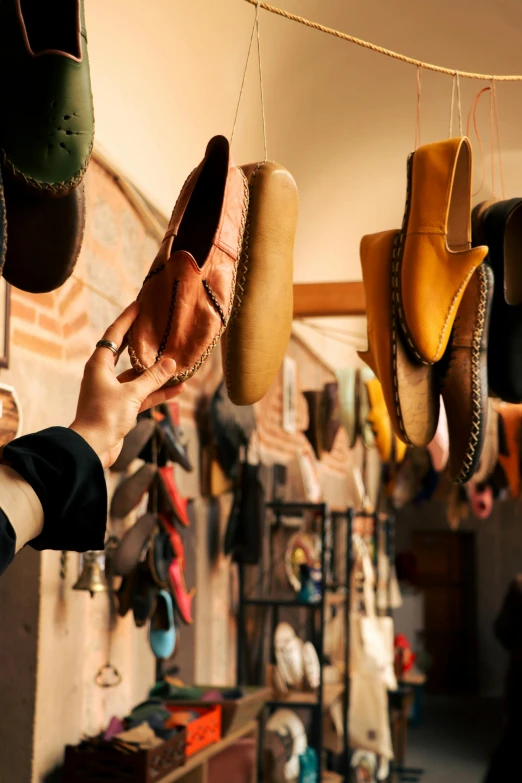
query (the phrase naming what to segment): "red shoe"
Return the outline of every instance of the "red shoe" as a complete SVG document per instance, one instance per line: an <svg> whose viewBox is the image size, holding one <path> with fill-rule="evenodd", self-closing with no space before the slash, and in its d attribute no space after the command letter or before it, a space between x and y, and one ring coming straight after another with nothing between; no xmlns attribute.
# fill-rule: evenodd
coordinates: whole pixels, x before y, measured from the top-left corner
<svg viewBox="0 0 522 783"><path fill-rule="evenodd" d="M159 486L161 499L169 512L174 514L181 524L189 527L190 523L187 512L188 498L182 498L175 482L174 471L170 465L159 469Z"/></svg>
<svg viewBox="0 0 522 783"><path fill-rule="evenodd" d="M172 590L178 610L183 621L187 624L193 624L192 609L192 604L195 593L195 588L192 588L190 592L187 591L184 574L179 558L175 558L172 562L169 568L169 576Z"/></svg>
<svg viewBox="0 0 522 783"><path fill-rule="evenodd" d="M159 517L163 527L170 537L170 541L175 557L179 559L183 570L185 566L185 557L183 541L179 533L166 514L160 514Z"/></svg>

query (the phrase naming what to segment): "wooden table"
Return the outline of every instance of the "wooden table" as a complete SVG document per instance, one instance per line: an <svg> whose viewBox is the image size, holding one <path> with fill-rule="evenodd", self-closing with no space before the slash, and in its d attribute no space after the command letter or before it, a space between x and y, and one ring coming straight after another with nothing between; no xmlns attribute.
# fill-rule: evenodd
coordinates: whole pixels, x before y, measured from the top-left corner
<svg viewBox="0 0 522 783"><path fill-rule="evenodd" d="M173 783L178 780L184 783L217 783L217 781L210 781L208 773L208 762L227 748L239 740L245 738L254 738L257 759L258 737L258 721L251 721L238 730L227 735L218 742L211 745L187 759L186 764L160 779L157 783ZM257 762L254 766L253 776L250 783L257 783Z"/></svg>

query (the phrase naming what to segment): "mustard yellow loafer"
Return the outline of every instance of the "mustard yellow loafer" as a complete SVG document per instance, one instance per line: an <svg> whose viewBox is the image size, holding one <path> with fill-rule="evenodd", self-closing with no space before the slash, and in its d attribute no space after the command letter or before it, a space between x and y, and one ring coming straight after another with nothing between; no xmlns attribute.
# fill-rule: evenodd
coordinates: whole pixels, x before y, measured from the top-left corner
<svg viewBox="0 0 522 783"><path fill-rule="evenodd" d="M371 426L375 436L375 441L380 457L383 462L388 462L392 459L393 439L393 435L390 418L385 403L382 386L377 378L371 378L366 384L370 402L370 410L367 419Z"/></svg>
<svg viewBox="0 0 522 783"><path fill-rule="evenodd" d="M420 447L426 446L432 439L437 428L439 409L439 394L433 367L416 362L406 347L403 335L398 327L395 309L392 304L392 252L398 231L392 230L363 237L360 248L362 271L367 307L368 351L359 353L360 358L368 364L382 384L384 398L394 432L405 444Z"/></svg>
<svg viewBox="0 0 522 783"><path fill-rule="evenodd" d="M446 350L457 311L465 289L474 271L487 255L487 247L471 247L471 194L472 154L470 142L465 136L419 147L408 159L408 183L406 205L403 224L394 246L393 257L393 286L399 321L406 338L408 348L419 362L431 364L440 360Z"/></svg>

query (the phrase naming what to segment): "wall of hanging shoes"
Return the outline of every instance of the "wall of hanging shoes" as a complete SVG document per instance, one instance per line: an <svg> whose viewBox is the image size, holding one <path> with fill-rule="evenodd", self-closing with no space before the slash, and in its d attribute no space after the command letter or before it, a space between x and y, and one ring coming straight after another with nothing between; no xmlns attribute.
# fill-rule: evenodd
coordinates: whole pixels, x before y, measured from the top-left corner
<svg viewBox="0 0 522 783"><path fill-rule="evenodd" d="M238 555L239 589L237 654L237 685L267 685L271 690L262 722L264 755L260 760L260 780L295 779L291 768L321 772L321 779L350 781L352 757L349 722L350 706L351 634L350 618L359 616L362 582L355 580L356 564L360 561L353 547L363 545L372 562L374 577L371 590L379 610L379 623L387 623L391 614L389 597L390 571L379 577L380 553L382 547L390 563L393 556L393 521L383 515L355 513L350 509L343 512L329 512L325 504L268 502L265 529L268 544L258 566L246 565ZM390 728L385 685L380 683L385 724ZM291 738L290 748L282 749L278 740L286 731ZM385 760L386 778L392 773ZM393 658L393 641L391 637L391 662ZM281 536L285 543L281 551Z"/></svg>

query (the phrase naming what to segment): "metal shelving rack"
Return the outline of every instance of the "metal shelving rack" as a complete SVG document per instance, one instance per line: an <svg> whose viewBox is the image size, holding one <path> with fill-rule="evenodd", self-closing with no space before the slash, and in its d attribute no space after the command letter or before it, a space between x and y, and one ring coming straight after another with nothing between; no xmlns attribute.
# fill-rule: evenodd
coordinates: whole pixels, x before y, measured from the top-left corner
<svg viewBox="0 0 522 783"><path fill-rule="evenodd" d="M247 638L245 623L245 609L250 606L265 606L270 612L272 639L279 620L281 608L305 608L309 613L311 635L321 664L319 686L315 697L308 693L295 692L295 698L273 699L267 702L266 709L271 710L281 707L312 711L311 746L315 748L321 767L323 754L323 713L334 699L343 696L344 743L343 754L343 775L338 778L348 783L350 771L350 754L348 746L349 668L349 646L350 576L352 551L352 510L329 515L326 504L298 503L266 503L266 508L273 513L275 520L269 531L269 561L267 570L270 574L274 565L274 533L281 528L283 518L302 516L306 511L313 515L315 523L319 522L319 532L321 543L321 568L322 580L320 601L316 603L304 603L291 598L271 596L253 597L245 595L245 575L243 566L239 566L238 647L238 685L244 684L244 668L242 664ZM335 686L325 685L323 674L325 662L324 651L326 608L333 604L344 610L346 634L345 643L345 664L342 685ZM338 522L346 520L345 574L339 579L336 560L334 555L338 537ZM274 648L271 643L271 663L275 662ZM319 617L318 629L316 623L317 613Z"/></svg>

